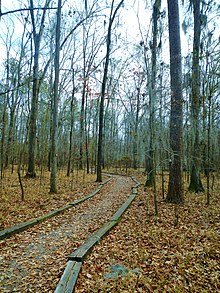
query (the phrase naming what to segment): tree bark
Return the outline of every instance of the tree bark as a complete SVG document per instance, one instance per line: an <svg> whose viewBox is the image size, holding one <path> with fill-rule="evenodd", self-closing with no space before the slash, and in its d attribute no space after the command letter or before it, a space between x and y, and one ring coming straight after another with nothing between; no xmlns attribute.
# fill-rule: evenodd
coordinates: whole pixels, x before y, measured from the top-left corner
<svg viewBox="0 0 220 293"><path fill-rule="evenodd" d="M170 65L171 87L171 104L170 127L170 143L172 154L170 168L168 190L166 201L172 203L183 203L184 199L183 194L182 171L182 130L183 118L182 105L183 101L182 94L182 75L181 52L180 30L179 23L179 13L178 0L168 0L168 8L169 30Z"/></svg>
<svg viewBox="0 0 220 293"><path fill-rule="evenodd" d="M50 189L50 193L57 193L57 182L56 178L57 168L57 143L58 121L58 107L59 91L58 93L59 85L59 73L60 51L60 34L61 12L61 4L62 0L59 0L58 3L57 15L56 34L55 55L54 61L55 71L54 90L52 120L52 137L51 158L51 163L52 161L51 168Z"/></svg>
<svg viewBox="0 0 220 293"><path fill-rule="evenodd" d="M36 28L34 12L33 8L34 8L33 0L30 0L30 9L32 25L33 29L34 49L34 57L33 76L33 80L32 99L31 104L29 132L28 153L28 168L26 176L32 178L36 177L35 164L35 159L36 137L36 124L38 109L38 104L39 82L39 62L40 44L44 28L44 24L46 9L48 6L50 2L50 0L46 0L41 21L41 23L39 33L37 33Z"/></svg>
<svg viewBox="0 0 220 293"><path fill-rule="evenodd" d="M79 145L80 143L79 150L79 169L81 170L83 169L84 153L85 134L85 107L86 93L87 83L86 64L86 54L85 34L85 30L83 27L83 64L84 62L83 69L83 83L82 98L81 102L80 119L80 138Z"/></svg>
<svg viewBox="0 0 220 293"><path fill-rule="evenodd" d="M199 67L200 49L201 24L200 6L201 0L192 0L193 5L194 25L193 55L192 68L192 86L191 107L191 111L193 131L192 132L193 140L192 147L191 174L190 179L189 190L196 193L203 192L204 190L200 177L200 166L201 152L199 138L199 123L200 101L200 71Z"/></svg>
<svg viewBox="0 0 220 293"><path fill-rule="evenodd" d="M69 142L69 149L68 158L67 173L67 177L71 176L70 175L71 169L72 156L73 140L73 136L75 113L75 107L74 103L75 99L75 75L73 65L72 66L72 77L73 87L71 101L70 111L71 113L70 125Z"/></svg>
<svg viewBox="0 0 220 293"><path fill-rule="evenodd" d="M120 2L117 6L114 12L113 13L114 4L114 0L112 2L108 29L107 38L106 44L107 50L105 58L104 73L102 83L101 93L99 111L99 126L98 141L97 162L97 177L96 181L98 182L102 182L102 174L101 170L102 166L102 158L103 132L104 103L106 86L107 81L108 69L109 62L111 49L111 41L112 25L116 16L117 12L124 1L124 0L120 1Z"/></svg>
<svg viewBox="0 0 220 293"><path fill-rule="evenodd" d="M154 187L155 175L155 163L154 130L155 111L156 89L156 74L157 68L156 70L157 50L157 46L158 24L158 19L160 11L161 1L159 0L155 0L155 2L153 6L153 31L152 33L153 35L151 51L151 74L150 79L149 100L149 109L150 107L149 123L150 137L149 150L147 158L148 162L147 167L148 165L147 174L147 179L145 185L146 186Z"/></svg>

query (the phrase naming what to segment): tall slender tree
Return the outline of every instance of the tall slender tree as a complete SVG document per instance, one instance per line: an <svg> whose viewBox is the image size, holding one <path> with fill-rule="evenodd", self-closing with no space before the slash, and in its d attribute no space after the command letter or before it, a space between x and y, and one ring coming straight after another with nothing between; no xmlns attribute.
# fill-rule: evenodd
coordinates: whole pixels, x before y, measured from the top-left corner
<svg viewBox="0 0 220 293"><path fill-rule="evenodd" d="M57 16L56 31L55 53L54 64L55 71L54 90L53 97L52 118L52 135L51 156L51 163L52 161L51 168L50 189L51 194L52 193L56 193L57 191L57 182L56 178L57 168L57 143L58 121L58 110L59 88L59 77L60 49L60 38L61 16L61 8L62 0L58 0Z"/></svg>
<svg viewBox="0 0 220 293"><path fill-rule="evenodd" d="M70 113L70 126L69 141L69 145L68 160L67 171L67 175L69 178L71 171L72 165L72 158L73 140L74 125L75 113L75 93L76 89L75 84L75 71L73 67L73 61L71 62L72 80L72 87L73 87L71 95Z"/></svg>
<svg viewBox="0 0 220 293"><path fill-rule="evenodd" d="M147 168L148 166L147 175L147 179L145 185L148 186L154 186L155 176L155 151L154 134L155 112L156 90L156 77L157 67L156 69L157 61L157 49L158 27L158 19L160 14L161 0L155 0L155 2L153 6L153 11L152 18L153 22L152 33L151 56L151 72L149 78L149 85L150 83L149 92L149 109L150 107L149 122L150 137L149 148L148 161Z"/></svg>
<svg viewBox="0 0 220 293"><path fill-rule="evenodd" d="M199 193L204 191L200 177L200 169L201 151L199 139L199 122L200 102L201 104L200 97L200 70L199 66L200 52L201 25L201 17L200 6L201 0L193 0L192 3L193 7L194 25L193 53L192 68L192 83L191 106L191 116L193 129L192 134L193 139L192 146L191 174L190 179L189 190L193 192Z"/></svg>
<svg viewBox="0 0 220 293"><path fill-rule="evenodd" d="M30 121L29 126L29 131L28 154L28 168L26 176L29 177L36 177L35 162L36 135L36 125L38 109L38 104L39 84L39 62L40 46L44 29L44 25L46 12L46 7L47 9L51 0L46 0L45 3L44 8L41 19L40 27L38 33L37 30L34 11L34 5L33 0L30 0L30 7L31 21L33 30L34 52L33 78L33 85L30 116L29 121Z"/></svg>
<svg viewBox="0 0 220 293"><path fill-rule="evenodd" d="M111 42L112 26L117 13L119 9L122 5L124 1L125 0L121 0L117 6L115 10L114 9L114 0L112 0L108 28L106 44L106 54L105 58L104 71L101 90L100 104L99 109L99 126L98 141L97 162L97 177L96 181L101 183L102 179L102 172L101 172L103 155L102 151L103 143L103 136L104 106L104 102L106 89L108 70L109 62L110 58L111 46Z"/></svg>
<svg viewBox="0 0 220 293"><path fill-rule="evenodd" d="M179 22L179 9L178 0L168 0L168 9L169 31L170 64L171 88L171 103L170 126L170 136L171 156L170 171L169 176L168 193L166 199L167 202L176 203L183 203L184 199L183 193L182 172L182 130L183 116L182 105L183 101L182 92L182 75L181 52L180 27Z"/></svg>

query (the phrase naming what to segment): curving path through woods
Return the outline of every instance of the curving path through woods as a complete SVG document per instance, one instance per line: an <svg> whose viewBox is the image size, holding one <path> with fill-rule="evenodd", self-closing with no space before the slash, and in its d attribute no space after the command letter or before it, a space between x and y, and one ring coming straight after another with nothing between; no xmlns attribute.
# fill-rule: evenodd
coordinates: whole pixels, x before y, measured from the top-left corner
<svg viewBox="0 0 220 293"><path fill-rule="evenodd" d="M0 292L53 292L63 272L68 256L92 234L96 230L102 225L110 219L110 218L123 203L131 193L131 188L134 183L131 178L122 176L113 176L113 178L97 195L85 202L64 212L64 213L26 231L0 242Z"/></svg>

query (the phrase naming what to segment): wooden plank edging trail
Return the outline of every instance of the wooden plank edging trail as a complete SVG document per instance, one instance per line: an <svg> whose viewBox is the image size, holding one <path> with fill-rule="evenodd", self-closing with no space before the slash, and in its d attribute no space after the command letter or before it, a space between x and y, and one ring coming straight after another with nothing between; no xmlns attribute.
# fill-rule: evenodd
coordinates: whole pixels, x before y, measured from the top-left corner
<svg viewBox="0 0 220 293"><path fill-rule="evenodd" d="M111 218L111 219L100 228L93 234L79 247L69 256L67 264L59 282L54 292L55 293L70 293L74 292L78 277L82 267L83 262L89 253L91 253L94 246L101 241L102 238L115 226L119 223L122 216L131 204L137 195L137 189L140 184L134 177L130 178L137 184L131 187L132 193Z"/></svg>
<svg viewBox="0 0 220 293"><path fill-rule="evenodd" d="M42 216L23 222L13 226L0 231L0 240L2 240L21 232L29 228L41 223L46 220L59 214L79 204L96 195L103 187L106 184L112 179L111 175L105 174L110 177L109 178L99 185L99 186L95 191L90 194L86 196L76 200L56 210L50 212Z"/></svg>

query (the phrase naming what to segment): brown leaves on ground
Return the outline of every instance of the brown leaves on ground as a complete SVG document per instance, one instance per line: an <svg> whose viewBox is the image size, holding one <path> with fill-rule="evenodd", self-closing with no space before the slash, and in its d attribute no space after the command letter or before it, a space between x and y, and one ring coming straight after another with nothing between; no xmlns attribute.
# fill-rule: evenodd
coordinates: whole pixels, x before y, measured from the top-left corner
<svg viewBox="0 0 220 293"><path fill-rule="evenodd" d="M219 181L216 180L215 189L212 193L211 206L206 205L205 193L198 195L186 193L185 205L179 206L165 203L159 194L158 198L159 218L154 216L153 194L151 190L144 191L143 187L139 188L138 196L123 216L121 222L96 246L91 254L84 263L77 283L75 292L109 292L113 293L122 292L220 292L220 251L219 240L220 226ZM92 225L93 211L89 202L85 202L84 204L66 212L66 217L60 215L47 222L31 229L31 232L24 232L2 242L2 248L6 254L9 245L10 269L7 273L9 278L23 267L28 266L31 260L33 266L26 271L22 270L23 277L21 283L22 292L37 292L53 292L63 272L67 256L84 241L86 237L106 221L106 217L97 219ZM1 227L10 226L15 223L44 214L49 211L71 202L77 198L90 193L99 184L95 183L95 175L83 176L78 175L78 183L76 179L67 178L63 174L59 180L59 194L54 195L48 194L49 188L48 178L43 179L40 186L40 179L23 180L26 195L25 202L21 202L18 183L16 178L11 178L2 182L0 199L2 204L0 213ZM53 237L58 240L50 246L49 250L54 249L55 253L47 257L45 253L41 255L34 255L33 243L47 251L49 237ZM68 229L68 223L65 224L65 217L70 218L73 212L79 214L79 226L73 234ZM113 193L117 198L117 186L110 183L108 187L104 188L103 193L93 198L92 203L96 207L101 203L102 197L110 188L114 188ZM128 273L124 275L117 272L110 278L105 277L111 272L111 267L125 267ZM25 247L22 260L16 253L17 247ZM83 221L92 221L83 235L82 231L84 226ZM40 268L37 258L44 258L44 269ZM101 205L107 208L109 195ZM58 231L58 227L66 227L65 234L61 234L62 229ZM144 184L145 178L141 175L137 178ZM123 195L124 199L129 195L126 188ZM27 256L27 247L31 253ZM34 235L38 235L38 243ZM26 290L28 283L30 291ZM33 283L38 279L38 284ZM12 283L9 288L13 287ZM89 211L88 215L85 211Z"/></svg>
<svg viewBox="0 0 220 293"><path fill-rule="evenodd" d="M69 255L91 235L95 231L106 222L107 222L112 215L122 204L127 198L133 183L131 179L127 177L115 177L102 188L100 192L90 199L80 204L69 209L63 213L51 218L40 224L0 242L0 292L53 292L61 276L67 261ZM87 190L87 194L91 193L94 189Z"/></svg>
<svg viewBox="0 0 220 293"><path fill-rule="evenodd" d="M213 192L211 205L207 207L204 193L199 195L187 193L185 205L176 207L175 205L165 203L159 197L159 217L155 219L153 207L153 195L151 191L145 191L140 188L138 197L123 217L120 223L107 237L103 239L99 245L95 247L93 252L84 263L76 288L76 293L83 292L179 292L220 292L220 228L220 215L219 192ZM110 267L119 263L129 269L129 273L126 277L118 273L117 277L105 278L106 272L109 272ZM178 223L176 218L178 213Z"/></svg>
<svg viewBox="0 0 220 293"><path fill-rule="evenodd" d="M85 172L80 171L76 171L69 177L66 176L66 172L60 171L58 175L58 194L49 194L50 186L50 173L46 172L35 178L28 179L23 176L22 178L22 182L24 189L24 201L21 200L21 190L16 172L11 175L10 170L6 170L3 178L0 182L0 200L1 204L0 209L0 230L4 229L24 221L41 216L51 211L59 208L75 200L91 193L91 191L96 189L99 184L95 182L96 174L85 174Z"/></svg>

